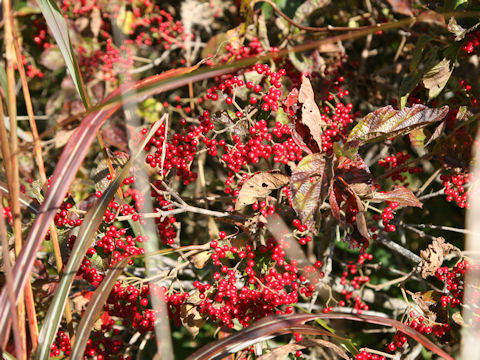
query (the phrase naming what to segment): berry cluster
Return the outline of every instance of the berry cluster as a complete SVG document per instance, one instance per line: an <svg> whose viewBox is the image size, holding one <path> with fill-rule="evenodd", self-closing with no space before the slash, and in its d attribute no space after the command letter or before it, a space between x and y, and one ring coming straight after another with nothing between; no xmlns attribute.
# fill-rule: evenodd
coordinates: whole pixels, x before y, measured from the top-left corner
<svg viewBox="0 0 480 360"><path fill-rule="evenodd" d="M469 208L470 204L468 202L468 194L466 191L465 185L469 183L472 178L472 174L459 173L461 174L444 174L440 176L446 197L446 201L450 202L454 201L461 208Z"/></svg>

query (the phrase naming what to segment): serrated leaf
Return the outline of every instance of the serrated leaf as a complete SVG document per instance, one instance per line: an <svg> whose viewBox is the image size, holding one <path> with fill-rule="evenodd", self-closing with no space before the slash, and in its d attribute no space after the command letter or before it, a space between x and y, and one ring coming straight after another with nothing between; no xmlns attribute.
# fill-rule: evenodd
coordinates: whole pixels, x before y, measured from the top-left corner
<svg viewBox="0 0 480 360"><path fill-rule="evenodd" d="M445 58L431 68L423 75L422 80L424 87L428 90L429 100L434 98L439 95L447 83L453 71L453 67L450 66L450 61Z"/></svg>
<svg viewBox="0 0 480 360"><path fill-rule="evenodd" d="M295 169L293 169L290 181L290 185L293 207L300 220L312 230L315 222L315 215L316 211L326 198L328 193L328 180L325 170L326 164L326 160L323 154L318 153L314 153L303 158Z"/></svg>
<svg viewBox="0 0 480 360"><path fill-rule="evenodd" d="M394 201L398 202L400 206L404 206L423 207L422 203L418 199L411 190L405 187L397 185L392 191L388 192L378 192L372 195L371 201L377 202L386 201Z"/></svg>
<svg viewBox="0 0 480 360"><path fill-rule="evenodd" d="M352 130L347 141L357 140L363 143L378 141L393 137L404 135L416 129L422 128L434 123L442 120L448 113L448 105L441 108L429 108L420 104L416 104L411 107L400 110L396 110L390 105L379 109L365 116Z"/></svg>
<svg viewBox="0 0 480 360"><path fill-rule="evenodd" d="M237 210L241 210L245 206L253 203L259 198L263 198L269 195L271 191L282 187L288 183L290 178L287 176L278 172L269 171L271 172L260 172L255 174L245 182L239 192L235 208Z"/></svg>
<svg viewBox="0 0 480 360"><path fill-rule="evenodd" d="M414 72L417 69L421 59L424 49L426 45L434 39L430 36L425 34L422 34L418 39L415 45L414 51L413 54L412 59L409 65L410 71Z"/></svg>

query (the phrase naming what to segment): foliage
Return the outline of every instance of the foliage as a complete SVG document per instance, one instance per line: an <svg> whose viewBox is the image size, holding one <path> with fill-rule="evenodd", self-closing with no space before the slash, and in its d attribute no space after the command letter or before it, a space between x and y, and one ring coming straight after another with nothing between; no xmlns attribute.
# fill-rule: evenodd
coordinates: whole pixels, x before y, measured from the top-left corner
<svg viewBox="0 0 480 360"><path fill-rule="evenodd" d="M464 293L477 288L479 265L474 256L468 257L463 236L473 233L464 228L465 212L474 204L476 187L475 157L478 110L479 5L472 1L359 1L185 0L174 2L160 0L100 1L43 0L38 3L2 1L4 20L4 55L0 69L1 149L0 192L3 287L0 297L0 345L7 357L112 359L157 358L220 359L232 354L239 359L321 358L384 359L393 356L430 359L433 353L449 360L459 355L463 328L477 335L480 316L478 294L467 300Z"/></svg>

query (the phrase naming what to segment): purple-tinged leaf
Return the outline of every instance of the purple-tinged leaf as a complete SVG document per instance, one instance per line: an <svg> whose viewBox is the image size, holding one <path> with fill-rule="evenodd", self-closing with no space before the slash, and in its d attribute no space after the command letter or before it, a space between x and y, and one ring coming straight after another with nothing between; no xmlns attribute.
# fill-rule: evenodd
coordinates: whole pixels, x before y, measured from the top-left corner
<svg viewBox="0 0 480 360"><path fill-rule="evenodd" d="M409 108L404 108L401 110L396 110L390 105L379 109L365 116L352 130L347 141L359 140L361 143L365 143L383 140L389 138L407 134L413 130L422 128L434 123L442 120L448 113L448 105L441 108L429 108L420 104L416 104Z"/></svg>
<svg viewBox="0 0 480 360"><path fill-rule="evenodd" d="M293 327L297 326L305 322L317 319L331 319L348 320L394 327L398 330L409 336L431 351L447 360L455 360L451 356L417 331L399 321L383 317L370 315L361 315L341 313L331 313L327 314L299 314L277 315L267 317L231 336L218 340L203 347L187 358L187 360L207 360L221 359L226 356L251 345L272 338L276 334L286 333L291 331Z"/></svg>
<svg viewBox="0 0 480 360"><path fill-rule="evenodd" d="M329 182L326 170L326 166L329 162L322 153L314 153L303 158L295 169L293 169L290 181L290 187L293 205L295 211L303 224L307 225L310 229L314 231L315 215L316 211L326 198L328 193L328 186Z"/></svg>

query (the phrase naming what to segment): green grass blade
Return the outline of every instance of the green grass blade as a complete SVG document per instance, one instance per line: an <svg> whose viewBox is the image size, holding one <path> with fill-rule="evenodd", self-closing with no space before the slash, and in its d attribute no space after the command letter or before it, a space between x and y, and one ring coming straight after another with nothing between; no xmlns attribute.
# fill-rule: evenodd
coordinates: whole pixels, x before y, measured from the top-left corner
<svg viewBox="0 0 480 360"><path fill-rule="evenodd" d="M150 139L158 129L165 119L165 115L161 120L156 122L145 139L136 152L122 169L120 173L104 192L101 198L97 200L96 204L88 211L79 230L79 235L76 240L74 247L67 263L65 271L61 279L57 290L49 308L39 335L39 346L35 355L35 359L41 359L48 360L50 355L50 347L55 337L68 296L69 291L73 282L75 276L100 224L103 220L103 216L108 205L125 178L129 173L131 166L142 151Z"/></svg>
<svg viewBox="0 0 480 360"><path fill-rule="evenodd" d="M76 88L82 100L84 105L87 109L91 106L82 79L79 66L72 48L67 23L59 8L54 0L38 0L39 7L40 7L44 17L57 43L65 61L67 67L74 82Z"/></svg>

